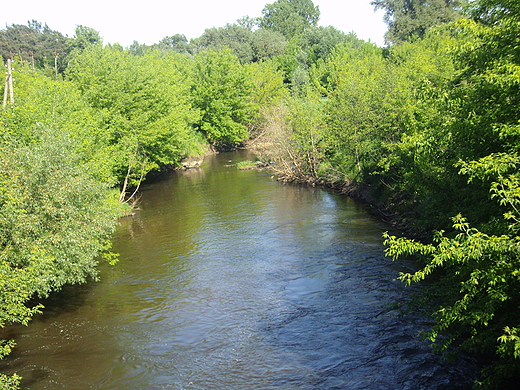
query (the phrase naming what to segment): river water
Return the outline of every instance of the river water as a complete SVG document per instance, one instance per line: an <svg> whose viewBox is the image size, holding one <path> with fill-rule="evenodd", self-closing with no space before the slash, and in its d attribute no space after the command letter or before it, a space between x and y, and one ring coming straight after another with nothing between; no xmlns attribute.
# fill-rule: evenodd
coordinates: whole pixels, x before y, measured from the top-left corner
<svg viewBox="0 0 520 390"><path fill-rule="evenodd" d="M232 164L248 157L246 151L207 157L202 168L172 173L169 177L143 187L141 209L132 217L124 219L114 237L114 250L120 253L120 262L115 267L101 266L101 281L67 288L47 301L45 313L35 318L28 327L13 326L4 330L2 336L15 338L18 345L12 355L0 364L1 372L22 374L24 389L341 389L468 389L475 371L468 361L447 362L435 355L416 335L428 325L420 317L409 314L401 317L394 304L405 301L410 292L396 277L399 271L410 270L413 265L389 260L383 256L381 233L389 228L350 199L322 189L279 184L268 173L237 170Z"/></svg>

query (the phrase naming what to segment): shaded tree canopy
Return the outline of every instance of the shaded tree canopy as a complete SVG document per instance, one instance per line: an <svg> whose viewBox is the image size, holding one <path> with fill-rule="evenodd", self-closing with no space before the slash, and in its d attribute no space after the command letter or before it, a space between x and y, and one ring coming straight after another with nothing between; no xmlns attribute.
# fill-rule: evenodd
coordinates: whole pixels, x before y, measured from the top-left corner
<svg viewBox="0 0 520 390"><path fill-rule="evenodd" d="M251 46L252 40L252 33L250 29L237 24L227 24L223 27L215 27L207 29L205 31L200 37L192 41L193 50L197 51L209 49L217 51L226 48L231 49L238 58L242 64L251 62L253 57L253 51Z"/></svg>
<svg viewBox="0 0 520 390"><path fill-rule="evenodd" d="M267 4L262 11L263 17L261 18L260 27L280 32L288 39L300 34L308 27L317 25L320 15L319 7L314 5L311 0L278 0L271 4Z"/></svg>
<svg viewBox="0 0 520 390"><path fill-rule="evenodd" d="M259 26L261 19L262 18L255 17L251 17L247 15L237 19L236 23L241 26L247 28L252 31L257 27Z"/></svg>
<svg viewBox="0 0 520 390"><path fill-rule="evenodd" d="M349 41L358 41L354 33L346 34L332 26L325 27L321 26L311 27L305 30L301 37L300 42L301 47L307 54L308 65L314 63L320 59L326 60L325 59L336 45Z"/></svg>
<svg viewBox="0 0 520 390"><path fill-rule="evenodd" d="M67 43L69 39L59 32L51 29L46 25L34 20L30 20L27 25L21 25L13 24L0 31L0 55L2 55L4 61L10 58L19 57L20 59L29 61L35 66L42 68L46 66L54 66L55 58L60 58L61 69L65 66L63 60L68 53L68 48Z"/></svg>
<svg viewBox="0 0 520 390"><path fill-rule="evenodd" d="M183 53L189 53L188 46L189 42L185 35L181 34L174 34L176 35L168 36L164 37L159 43L159 45L173 49L174 52Z"/></svg>
<svg viewBox="0 0 520 390"><path fill-rule="evenodd" d="M254 56L254 61L258 61L264 59L273 58L283 54L287 46L287 42L283 34L276 31L265 29L259 29L254 32L252 38L252 44Z"/></svg>
<svg viewBox="0 0 520 390"><path fill-rule="evenodd" d="M384 19L388 26L388 30L385 36L386 43L395 44L409 40L412 38L420 38L424 36L428 28L441 24L455 21L461 14L461 0L456 0L374 0L370 2L376 10L381 9L385 11Z"/></svg>

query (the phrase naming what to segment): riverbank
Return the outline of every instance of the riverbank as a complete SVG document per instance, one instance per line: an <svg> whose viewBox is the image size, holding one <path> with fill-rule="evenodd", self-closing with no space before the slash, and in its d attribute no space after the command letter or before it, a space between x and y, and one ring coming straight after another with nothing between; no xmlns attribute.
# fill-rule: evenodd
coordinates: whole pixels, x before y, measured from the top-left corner
<svg viewBox="0 0 520 390"><path fill-rule="evenodd" d="M401 317L395 303L404 301L412 290L395 279L399 272L411 266L407 261L390 261L382 255L381 234L387 227L356 202L318 186L282 185L267 172L243 171L236 166L241 161L255 159L246 150L207 156L200 168L173 171L155 183L143 183L141 209L135 217L123 219L112 241L114 251L120 254L118 267L103 267L100 281L70 289L54 297L54 303L28 327L21 326L10 329L10 337L19 340L19 352L3 362L5 372L17 371L32 390L51 388L177 388L218 389L253 388L270 390L300 388L324 389L338 388L361 389L369 388L438 390L451 383L451 389L467 389L474 377L466 361L446 362L416 335L427 326L424 320L413 313Z"/></svg>

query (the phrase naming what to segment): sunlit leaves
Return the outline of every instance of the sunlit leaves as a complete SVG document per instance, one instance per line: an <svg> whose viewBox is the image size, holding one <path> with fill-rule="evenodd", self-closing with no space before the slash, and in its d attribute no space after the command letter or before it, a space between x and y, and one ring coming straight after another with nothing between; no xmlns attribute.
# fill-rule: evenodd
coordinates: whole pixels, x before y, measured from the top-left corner
<svg viewBox="0 0 520 390"><path fill-rule="evenodd" d="M391 97L391 84L387 84L389 73L380 49L371 43L358 44L354 42L338 46L325 65L327 77L320 80L324 88L324 93L328 95L326 120L329 130L329 137L328 144L330 160L335 170L342 172L349 181L360 181L361 174L367 174L376 167L377 161L381 156L380 151L381 143L387 136L392 137L390 127L384 128L392 118L386 104Z"/></svg>
<svg viewBox="0 0 520 390"><path fill-rule="evenodd" d="M454 342L474 352L495 350L500 357L490 369L486 370L486 386L493 386L513 375L514 367L518 367L518 358L520 346L516 328L518 321L518 307L517 303L520 298L520 238L518 234L520 218L520 181L518 177L518 155L502 154L489 155L477 161L461 164L461 173L468 175L469 180L487 179L491 180L491 196L503 206L503 220L494 225L499 234L489 234L472 227L466 219L459 215L453 218L453 227L458 233L452 237L447 237L441 232L437 234L432 244L424 244L411 240L385 234L385 244L388 245L387 254L393 258L411 255L418 255L424 259L425 265L422 269L414 273L402 274L401 278L409 283L423 280L435 271L442 270L450 282L443 294L443 299L433 313L436 322L429 335L430 340L438 342L444 350ZM448 339L438 339L440 334L448 334ZM507 375L498 374L508 371Z"/></svg>
<svg viewBox="0 0 520 390"><path fill-rule="evenodd" d="M201 112L201 118L197 124L200 131L204 133L209 142L222 145L228 144L237 145L248 137L247 123L255 116L255 106L252 101L253 84L247 75L247 71L239 62L236 56L229 50L209 51L199 54L196 58L192 91L194 104Z"/></svg>
<svg viewBox="0 0 520 390"><path fill-rule="evenodd" d="M115 157L112 162L112 172L120 181L124 178L130 166L132 178L139 178L145 172L165 164L176 164L182 156L186 155L198 147L190 127L197 118L197 111L192 108L189 95L190 81L179 69L185 66L179 62L185 61L182 56L173 54L162 57L154 53L139 57L108 47L93 46L83 51L69 67L69 76L91 106L99 112L102 118L101 128L106 135L106 140L98 146L102 150L109 151Z"/></svg>
<svg viewBox="0 0 520 390"><path fill-rule="evenodd" d="M114 227L115 219L122 211L113 192L85 171L69 140L55 131L51 132L43 131L39 144L30 146L17 145L16 141L3 148L2 171L7 178L0 211L1 257L14 268L37 270L38 282L30 284L32 291L45 296L51 290L58 289L65 283L84 283L88 277L96 274L97 255L105 250L107 240Z"/></svg>
<svg viewBox="0 0 520 390"><path fill-rule="evenodd" d="M13 322L27 324L35 313L43 309L40 304L28 304L31 299L47 296L50 292L58 290L65 284L85 283L89 278L96 278L99 259L110 247L109 240L116 223L116 219L124 211L115 193L91 174L79 155L74 152L78 149L72 140L62 131L52 128L36 128L31 129L31 142L24 142L13 135L5 136L0 148L0 327ZM19 377L1 375L0 388L16 388ZM1 343L0 348L0 358L11 350L13 343ZM112 263L115 256L107 253L106 259Z"/></svg>

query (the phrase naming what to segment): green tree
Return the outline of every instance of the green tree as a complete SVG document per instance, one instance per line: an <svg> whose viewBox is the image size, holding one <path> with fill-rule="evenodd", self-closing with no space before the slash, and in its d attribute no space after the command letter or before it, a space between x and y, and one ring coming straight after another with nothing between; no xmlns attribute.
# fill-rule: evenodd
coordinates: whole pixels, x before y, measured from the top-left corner
<svg viewBox="0 0 520 390"><path fill-rule="evenodd" d="M453 232L439 231L431 244L386 235L389 255L395 258L412 254L417 255L424 261L424 267L415 273L402 275L403 280L417 283L430 277L434 272L440 275L427 297L432 304L427 307L435 320L435 324L426 336L444 350L454 346L492 357L492 364L483 371L483 380L476 387L488 389L514 388L518 384L520 363L519 310L518 303L520 299L519 258L520 205L519 152L520 118L517 109L520 96L518 41L520 8L515 1L485 0L473 3L477 23L465 19L452 26L461 42L449 52L454 53L457 72L453 85L443 91L451 117L445 115L445 133L454 141L450 145L460 160L455 164L461 175L468 181L467 189L478 183L487 191L473 191L476 195L468 199L470 215L458 213L453 219ZM496 204L493 208L489 206L488 194ZM457 192L467 193L464 188L458 187Z"/></svg>
<svg viewBox="0 0 520 390"><path fill-rule="evenodd" d="M237 19L236 23L241 26L246 28L252 31L257 27L259 26L260 22L260 18L256 17L251 17L247 15L238 19Z"/></svg>
<svg viewBox="0 0 520 390"><path fill-rule="evenodd" d="M0 54L4 60L18 58L29 63L34 67L42 69L49 68L61 73L65 70L67 62L69 39L57 31L52 30L46 25L32 19L27 25L12 25L0 30Z"/></svg>
<svg viewBox="0 0 520 390"><path fill-rule="evenodd" d="M218 51L225 48L228 48L232 50L242 64L249 63L253 60L252 35L251 30L237 24L227 24L223 27L215 27L207 29L205 31L201 36L193 41L192 46L194 46L196 51L209 50Z"/></svg>
<svg viewBox="0 0 520 390"><path fill-rule="evenodd" d="M247 75L247 72L230 49L226 49L219 51L209 50L197 55L195 64L192 91L194 104L201 112L201 118L197 124L198 130L204 134L210 143L223 146L239 144L248 137L247 125L251 119L256 116L255 107L251 100L251 94L253 90L253 86Z"/></svg>
<svg viewBox="0 0 520 390"><path fill-rule="evenodd" d="M143 56L148 51L150 47L145 44L140 44L138 41L134 40L130 46L128 48L128 52L134 55L139 56ZM158 50L171 50L170 47L166 46L167 45L155 44L157 45L152 46Z"/></svg>
<svg viewBox="0 0 520 390"><path fill-rule="evenodd" d="M252 37L253 61L257 62L262 60L271 59L284 54L287 44L285 37L280 33L276 31L261 28L253 32Z"/></svg>
<svg viewBox="0 0 520 390"><path fill-rule="evenodd" d="M159 42L158 46L161 50L164 46L164 49L168 49L172 50L177 53L186 54L190 52L189 44L188 40L185 35L181 34L177 34L165 37Z"/></svg>
<svg viewBox="0 0 520 390"><path fill-rule="evenodd" d="M283 81L283 73L278 69L277 64L273 61L261 61L263 62L254 63L246 65L245 68L249 82L253 87L251 94L251 101L261 109L272 104L278 104L288 96L288 90Z"/></svg>
<svg viewBox="0 0 520 390"><path fill-rule="evenodd" d="M289 96L289 91L284 81L283 73L277 68L277 64L273 61L263 61L246 65L245 68L249 81L253 87L251 94L251 100L255 112L259 112L257 116L249 121L248 125L251 141L248 145L261 142L267 137L265 130L267 124L271 119L271 113L279 107L284 104L285 99Z"/></svg>
<svg viewBox="0 0 520 390"><path fill-rule="evenodd" d="M36 143L39 139L34 139L35 133L31 130L37 125L53 128L58 128L75 141L74 145L78 148L75 152L89 168L90 172L100 181L115 185L117 181L113 174L112 167L112 151L108 151L106 147L110 136L103 127L103 117L100 112L92 108L82 96L79 90L70 82L59 80L54 80L38 71L33 69L27 64L16 62L14 66L14 78L16 78L16 103L12 110L5 110L0 113L1 132L26 143Z"/></svg>
<svg viewBox="0 0 520 390"><path fill-rule="evenodd" d="M289 40L295 36L301 34L306 28L317 25L320 15L319 7L314 5L313 0L278 0L271 4L267 4L262 11L262 17L260 23L260 27L280 32Z"/></svg>
<svg viewBox="0 0 520 390"><path fill-rule="evenodd" d="M300 64L298 57L302 52L300 44L300 36L296 36L287 42L284 53L274 58L280 69L283 72L285 81L286 83L290 83L293 78L294 73Z"/></svg>
<svg viewBox="0 0 520 390"><path fill-rule="evenodd" d="M0 327L13 323L27 324L33 315L42 309L42 305L29 305L28 300L47 296L53 291L60 290L63 285L82 283L97 276L97 266L102 253L107 261L113 262L116 258L106 251L110 248L110 239L116 224L116 218L121 215L123 210L117 199L117 193L91 175L87 168L75 153L76 147L68 137L57 129L35 128L32 140L39 140L26 144L7 134L2 134L0 152ZM0 388L16 388L19 378L2 375L0 379ZM14 344L10 342L0 342L0 355L8 354Z"/></svg>
<svg viewBox="0 0 520 390"><path fill-rule="evenodd" d="M382 156L382 142L391 139L393 126L392 121L395 117L392 112L392 75L387 69L382 50L372 43L364 43L360 46L356 43L347 43L336 48L325 66L328 72L326 93L328 97L326 112L326 119L329 131L327 145L328 153L327 166L322 168L331 181L344 180L348 182L362 182L375 170Z"/></svg>
<svg viewBox="0 0 520 390"><path fill-rule="evenodd" d="M69 51L75 53L80 52L93 45L102 46L103 42L99 32L93 28L81 25L77 25L75 30L75 34L73 38L68 43L69 47Z"/></svg>
<svg viewBox="0 0 520 390"><path fill-rule="evenodd" d="M179 62L185 61L185 56L173 54L162 56L157 53L151 53L141 57L134 56L127 52L108 47L94 46L85 49L70 65L68 75L90 105L101 114L103 122L101 126L106 135L106 144L102 147L112 155L113 174L121 182L137 185L148 171L170 164L175 165L184 156L197 149L197 142L192 127L197 118L197 112L192 107L190 101L190 82L179 69Z"/></svg>
<svg viewBox="0 0 520 390"><path fill-rule="evenodd" d="M386 42L390 44L397 44L415 38L420 38L424 36L428 28L441 24L456 21L461 15L461 0L435 0L431 1L421 0L374 0L370 3L377 9L381 9L385 10L385 14L384 19L388 26L388 30L385 36Z"/></svg>
<svg viewBox="0 0 520 390"><path fill-rule="evenodd" d="M389 64L393 69L396 98L394 116L399 136L386 145L388 151L380 162L380 171L385 183L389 186L386 192L397 209L413 222L416 229L449 228L449 217L463 211L467 213L472 203L469 199L476 201L478 192L482 196L482 189L474 182L470 188L459 174L455 165L462 156L464 145L454 141L454 110L457 100L448 97L456 81L457 73L453 53L463 41L449 27L439 27L430 30L423 39L413 42L406 42L391 49L389 57Z"/></svg>
<svg viewBox="0 0 520 390"><path fill-rule="evenodd" d="M496 354L492 364L483 371L483 382L477 383L478 388L491 389L514 388L520 378L520 323L518 319L518 302L520 298L520 251L519 226L520 185L519 174L520 160L517 154L494 154L462 166L461 173L468 175L470 181L493 177L495 181L491 185L491 194L503 207L503 217L499 222L501 234L494 234L472 227L460 214L453 218L454 228L458 233L452 238L441 231L437 233L432 244L426 244L385 234L385 243L388 247L387 254L394 259L404 256L419 255L426 264L421 270L411 274L402 274L400 278L408 283L424 281L435 272L443 272L442 280L437 280L428 299L435 305L427 305L426 310L435 318L435 324L426 335L429 340L436 343L440 350L445 351L454 346L478 354Z"/></svg>
<svg viewBox="0 0 520 390"><path fill-rule="evenodd" d="M306 54L306 65L309 67L321 60L325 60L331 52L338 44L347 42L348 41L357 41L358 39L354 33L347 34L331 26L326 27L318 26L316 27L308 27L303 33L301 37L300 44L302 49Z"/></svg>

